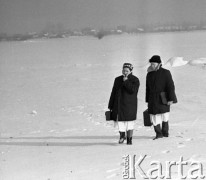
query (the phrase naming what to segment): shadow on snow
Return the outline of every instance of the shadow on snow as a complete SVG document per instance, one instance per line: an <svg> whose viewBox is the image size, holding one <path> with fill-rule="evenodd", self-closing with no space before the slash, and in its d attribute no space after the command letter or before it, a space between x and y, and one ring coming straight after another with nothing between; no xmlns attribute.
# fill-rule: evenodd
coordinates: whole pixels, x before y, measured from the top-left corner
<svg viewBox="0 0 206 180"><path fill-rule="evenodd" d="M0 145L6 145L25 146L69 146L67 147L72 146L94 146L98 145L103 146L117 146L118 144L118 137L116 136L67 136L59 137L51 136L48 136L44 137L1 137L0 140L1 140ZM43 141L45 142L39 141L41 142L20 141L13 141L16 140L58 140L56 139L63 140L101 140L110 139L117 140L117 142L75 142L51 142ZM151 139L151 137L147 136L133 136L133 139ZM2 140L7 140L3 142ZM10 140L10 142L7 141Z"/></svg>

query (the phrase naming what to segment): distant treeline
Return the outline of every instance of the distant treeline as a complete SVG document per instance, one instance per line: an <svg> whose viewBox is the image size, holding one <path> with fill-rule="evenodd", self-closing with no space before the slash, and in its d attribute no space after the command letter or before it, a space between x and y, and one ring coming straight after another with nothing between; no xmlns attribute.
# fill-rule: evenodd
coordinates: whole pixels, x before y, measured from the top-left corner
<svg viewBox="0 0 206 180"><path fill-rule="evenodd" d="M137 27L129 28L125 25L119 26L114 29L100 29L98 30L90 27L84 28L80 30L62 30L64 29L58 30L49 30L45 30L41 32L31 32L24 34L17 34L9 35L5 33L1 33L0 36L0 41L24 41L32 39L38 39L45 38L43 39L56 38L66 38L72 36L92 36L101 39L105 36L111 35L124 34L122 33L135 34L139 33L160 32L166 32L185 31L206 30L206 23L201 23L197 25L195 24L185 23L180 25L176 24L160 24L155 23L157 24L148 25L144 25Z"/></svg>

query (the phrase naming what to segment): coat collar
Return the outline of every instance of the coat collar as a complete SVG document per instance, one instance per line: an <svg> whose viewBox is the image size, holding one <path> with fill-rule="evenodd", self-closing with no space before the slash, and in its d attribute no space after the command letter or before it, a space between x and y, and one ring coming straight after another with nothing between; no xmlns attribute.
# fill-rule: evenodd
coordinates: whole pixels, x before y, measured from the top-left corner
<svg viewBox="0 0 206 180"><path fill-rule="evenodd" d="M131 77L133 75L132 71L128 76L129 77ZM124 77L124 75L121 76Z"/></svg>
<svg viewBox="0 0 206 180"><path fill-rule="evenodd" d="M160 70L162 68L162 64L159 64L156 70L154 70L151 66L151 65L148 67L147 71L148 73L151 72Z"/></svg>
<svg viewBox="0 0 206 180"><path fill-rule="evenodd" d="M132 76L132 71L128 76L128 78Z"/></svg>

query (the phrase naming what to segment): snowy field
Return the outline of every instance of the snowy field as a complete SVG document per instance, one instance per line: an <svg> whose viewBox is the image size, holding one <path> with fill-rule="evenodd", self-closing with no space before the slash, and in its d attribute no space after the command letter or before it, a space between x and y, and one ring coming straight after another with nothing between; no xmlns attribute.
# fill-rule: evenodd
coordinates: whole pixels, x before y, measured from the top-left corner
<svg viewBox="0 0 206 180"><path fill-rule="evenodd" d="M164 62L175 56L184 57L185 61L206 57L206 32L202 31L198 32L164 33L132 35L108 36L100 40L92 37L73 37L64 39L36 40L21 42L0 42L0 180L108 180L121 180L124 167L123 155L131 155L142 156L147 155L147 159L143 163L142 167L146 169L151 168L149 162L156 159L165 165L165 161L178 161L181 155L187 161L197 160L203 163L204 175L206 173L206 69L200 66L185 65L178 67L167 67L172 73L176 88L178 103L171 107L170 130L170 137L159 140L153 141L154 133L153 128L143 126L142 113L146 108L145 95L146 64L152 55L159 54ZM118 144L119 135L118 129L113 127L112 122L106 122L104 114L106 110L115 76L121 75L121 69L124 62L134 63L134 73L140 80L140 87L138 95L138 117L136 122L132 146ZM172 179L178 179L177 168L173 167ZM142 179L136 171L136 179Z"/></svg>

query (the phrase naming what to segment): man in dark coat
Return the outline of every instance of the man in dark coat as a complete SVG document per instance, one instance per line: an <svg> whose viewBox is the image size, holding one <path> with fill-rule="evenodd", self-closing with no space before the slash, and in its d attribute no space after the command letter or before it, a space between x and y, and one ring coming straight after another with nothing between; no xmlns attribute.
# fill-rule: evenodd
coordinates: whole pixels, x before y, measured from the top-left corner
<svg viewBox="0 0 206 180"><path fill-rule="evenodd" d="M119 127L120 137L119 144L123 143L126 138L125 135L125 131L127 131L127 144L132 144L132 139L134 124L134 120L136 120L137 112L137 95L139 88L140 83L138 78L132 74L133 67L132 64L128 63L124 63L122 73L123 75L120 76L116 78L115 79L110 98L108 107L112 113L111 114L111 119L115 121L117 121Z"/></svg>
<svg viewBox="0 0 206 180"><path fill-rule="evenodd" d="M160 56L156 55L155 55L148 61L152 64L151 65L148 69L148 73L146 79L146 101L148 104L148 113L150 114L150 118L154 126L154 129L156 133L156 137L153 140L164 137L168 137L169 135L168 130L169 132L169 126L168 122L169 118L170 107L173 103L177 103L177 100L175 92L175 88L173 80L170 71L163 68L162 67L161 60ZM162 124L162 130L160 125L160 124Z"/></svg>

